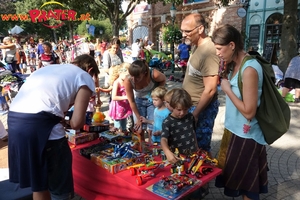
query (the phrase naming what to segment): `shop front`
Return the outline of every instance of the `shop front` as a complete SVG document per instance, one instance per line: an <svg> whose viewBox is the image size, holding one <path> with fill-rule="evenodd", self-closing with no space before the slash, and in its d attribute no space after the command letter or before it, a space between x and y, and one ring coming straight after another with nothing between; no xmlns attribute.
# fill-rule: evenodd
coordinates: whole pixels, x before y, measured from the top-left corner
<svg viewBox="0 0 300 200"><path fill-rule="evenodd" d="M282 30L283 17L284 7L284 0L270 0L266 1L251 0L249 6L248 10L246 27L247 39L246 46L251 50L256 51L263 55L266 59L270 61L274 61L279 55ZM300 40L299 34L298 35L297 42L299 48ZM299 23L296 24L299 33L299 29ZM299 9L300 1L298 1L298 11ZM298 21L299 19L299 13L298 15Z"/></svg>

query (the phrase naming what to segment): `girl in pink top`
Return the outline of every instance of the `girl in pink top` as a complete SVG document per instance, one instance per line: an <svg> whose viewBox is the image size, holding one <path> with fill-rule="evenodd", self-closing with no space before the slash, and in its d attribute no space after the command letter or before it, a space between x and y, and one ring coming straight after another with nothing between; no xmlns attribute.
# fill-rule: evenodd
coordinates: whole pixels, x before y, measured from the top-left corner
<svg viewBox="0 0 300 200"><path fill-rule="evenodd" d="M129 102L128 102L123 82L125 78L128 74L128 67L131 65L128 63L122 63L121 65L113 66L111 70L109 71L112 71L111 78L111 83L109 84L113 85L112 94L112 100L109 106L109 115L114 121L114 127L118 128L121 131L125 131L127 128L127 124L131 123L132 113L132 111Z"/></svg>

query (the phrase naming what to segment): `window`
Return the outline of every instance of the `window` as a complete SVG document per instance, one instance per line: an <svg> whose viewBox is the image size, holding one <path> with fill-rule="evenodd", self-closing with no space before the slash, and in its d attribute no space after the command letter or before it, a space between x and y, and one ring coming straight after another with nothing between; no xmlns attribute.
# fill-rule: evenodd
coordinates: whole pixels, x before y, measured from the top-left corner
<svg viewBox="0 0 300 200"><path fill-rule="evenodd" d="M200 3L206 3L210 1L208 0L183 0L183 5L186 5Z"/></svg>

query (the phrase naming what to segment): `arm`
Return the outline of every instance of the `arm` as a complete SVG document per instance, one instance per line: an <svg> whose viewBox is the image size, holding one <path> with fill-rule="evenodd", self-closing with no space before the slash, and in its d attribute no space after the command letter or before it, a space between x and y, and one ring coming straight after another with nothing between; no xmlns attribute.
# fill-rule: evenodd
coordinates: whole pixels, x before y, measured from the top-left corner
<svg viewBox="0 0 300 200"><path fill-rule="evenodd" d="M137 106L135 102L133 90L133 88L129 79L129 77L126 77L124 81L124 84L126 92L127 98L131 108L134 113L136 117L136 119L141 119L140 118L141 116L138 110ZM141 128L142 122L139 120L137 120L135 127L136 129L137 130Z"/></svg>
<svg viewBox="0 0 300 200"><path fill-rule="evenodd" d="M117 93L119 85L119 79L116 79L118 80L114 81L112 92L112 100L117 101L126 100L127 98L127 96L118 96Z"/></svg>
<svg viewBox="0 0 300 200"><path fill-rule="evenodd" d="M254 68L250 67L247 67L244 71L242 75L243 87L243 100L240 99L232 92L230 83L228 80L222 79L221 85L222 89L230 99L236 107L246 119L250 120L255 116L257 108L258 90L257 91L258 85L258 76L257 72Z"/></svg>
<svg viewBox="0 0 300 200"><path fill-rule="evenodd" d="M218 76L217 75L215 76L211 76L203 77L203 80L205 88L199 100L196 108L193 113L193 115L197 122L199 114L206 108L211 101L214 95L217 91Z"/></svg>
<svg viewBox="0 0 300 200"><path fill-rule="evenodd" d="M165 86L166 80L166 76L162 73L155 69L154 68L152 72L153 74L153 80L154 80L159 83L159 86Z"/></svg>
<svg viewBox="0 0 300 200"><path fill-rule="evenodd" d="M102 104L100 97L100 91L97 91L96 89L96 98L97 96L96 104ZM93 78L93 79L95 83L95 87L98 88L99 86L99 80L98 76L94 75Z"/></svg>
<svg viewBox="0 0 300 200"><path fill-rule="evenodd" d="M4 45L0 45L0 49L15 49L16 48L15 44L11 43L11 44L6 45L2 44Z"/></svg>
<svg viewBox="0 0 300 200"><path fill-rule="evenodd" d="M82 128L85 123L85 115L86 111L92 92L87 86L81 86L76 95L74 105L74 109L72 117L70 121L71 128L77 130L81 128Z"/></svg>
<svg viewBox="0 0 300 200"><path fill-rule="evenodd" d="M140 119L143 123L152 124L153 126L154 122L153 120L147 120L145 117L141 116Z"/></svg>

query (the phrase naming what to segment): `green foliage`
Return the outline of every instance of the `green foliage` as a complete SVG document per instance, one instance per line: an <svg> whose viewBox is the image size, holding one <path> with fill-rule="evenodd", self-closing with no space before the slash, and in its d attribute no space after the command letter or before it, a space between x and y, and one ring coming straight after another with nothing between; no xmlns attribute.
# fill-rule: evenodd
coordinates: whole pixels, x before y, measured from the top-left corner
<svg viewBox="0 0 300 200"><path fill-rule="evenodd" d="M166 26L162 28L162 38L165 43L169 44L174 43L179 44L177 43L181 43L182 35L182 33L180 31L178 26L169 24L169 25Z"/></svg>
<svg viewBox="0 0 300 200"><path fill-rule="evenodd" d="M112 37L112 27L110 22L109 19L106 19L101 21L97 20L89 20L89 24L95 26L95 30L94 35L95 38L102 38L108 40L110 40ZM90 39L94 39L93 38L88 32L86 28L86 21L85 21L78 25L76 32L80 35ZM103 32L100 36L100 30L104 31Z"/></svg>

